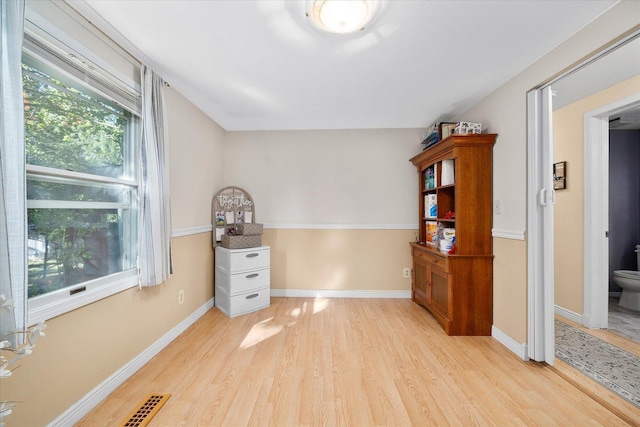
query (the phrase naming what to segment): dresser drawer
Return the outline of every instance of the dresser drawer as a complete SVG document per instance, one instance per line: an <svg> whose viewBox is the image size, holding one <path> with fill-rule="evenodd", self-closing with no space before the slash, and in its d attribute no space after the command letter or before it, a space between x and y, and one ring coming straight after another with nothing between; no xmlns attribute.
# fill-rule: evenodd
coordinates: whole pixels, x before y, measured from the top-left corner
<svg viewBox="0 0 640 427"><path fill-rule="evenodd" d="M216 266L224 271L233 273L246 270L253 270L268 267L270 266L270 248L267 246L243 249L235 249L231 250L217 246L216 249Z"/></svg>
<svg viewBox="0 0 640 427"><path fill-rule="evenodd" d="M218 309L230 317L234 317L245 314L265 308L270 305L270 288L264 288L236 295L230 296L224 292L225 291L217 286L216 285L215 304Z"/></svg>
<svg viewBox="0 0 640 427"><path fill-rule="evenodd" d="M264 268L264 269L248 271L240 273L232 274L229 277L229 292L231 296L238 294L247 292L251 290L269 287L270 283L270 268Z"/></svg>
<svg viewBox="0 0 640 427"><path fill-rule="evenodd" d="M436 266L443 270L448 271L448 257L444 256L439 256L435 254L417 249L414 249L414 256L415 258Z"/></svg>

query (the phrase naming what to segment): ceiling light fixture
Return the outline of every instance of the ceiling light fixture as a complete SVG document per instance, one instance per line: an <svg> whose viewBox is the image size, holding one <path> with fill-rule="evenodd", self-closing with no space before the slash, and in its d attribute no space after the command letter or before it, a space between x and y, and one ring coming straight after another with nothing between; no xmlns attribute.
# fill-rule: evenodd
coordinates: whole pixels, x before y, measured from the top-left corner
<svg viewBox="0 0 640 427"><path fill-rule="evenodd" d="M374 18L380 7L380 1L376 0L312 0L307 15L317 27L325 31L338 34L346 34L363 30Z"/></svg>

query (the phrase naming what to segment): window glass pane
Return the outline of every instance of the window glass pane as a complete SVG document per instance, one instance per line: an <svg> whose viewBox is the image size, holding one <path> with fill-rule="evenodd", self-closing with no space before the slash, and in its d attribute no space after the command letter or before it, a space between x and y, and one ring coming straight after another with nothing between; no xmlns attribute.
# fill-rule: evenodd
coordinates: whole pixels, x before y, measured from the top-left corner
<svg viewBox="0 0 640 427"><path fill-rule="evenodd" d="M131 118L131 114L115 104L86 90L80 90L47 74L45 66L37 67L23 63L23 74L25 117L25 134L28 164L123 179L124 172L125 142L127 138L127 125ZM38 64L32 59L27 59L28 64Z"/></svg>
<svg viewBox="0 0 640 427"><path fill-rule="evenodd" d="M116 203L129 203L130 187L126 186L113 185L96 183L83 183L79 184L56 182L56 180L38 177L27 179L27 196L28 200L50 200L73 201L107 202Z"/></svg>
<svg viewBox="0 0 640 427"><path fill-rule="evenodd" d="M28 209L29 228L28 233L28 251L29 263L28 286L29 298L45 293L118 272L131 267L127 261L123 244L122 216L117 209Z"/></svg>
<svg viewBox="0 0 640 427"><path fill-rule="evenodd" d="M30 298L135 268L137 199L135 156L133 144L137 137L138 118L47 63L23 54L23 71L27 176L28 254L29 263L28 294Z"/></svg>

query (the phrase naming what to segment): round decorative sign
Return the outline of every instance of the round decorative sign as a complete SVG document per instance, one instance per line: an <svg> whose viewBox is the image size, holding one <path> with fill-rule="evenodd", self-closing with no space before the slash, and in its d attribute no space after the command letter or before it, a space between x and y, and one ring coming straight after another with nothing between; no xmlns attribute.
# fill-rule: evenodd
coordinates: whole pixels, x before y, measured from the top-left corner
<svg viewBox="0 0 640 427"><path fill-rule="evenodd" d="M239 187L233 186L229 186L223 188L217 192L213 199L212 206L212 220L214 231L214 244L221 241L223 235L235 235L239 227L246 223L255 223L255 209L253 200L248 192Z"/></svg>

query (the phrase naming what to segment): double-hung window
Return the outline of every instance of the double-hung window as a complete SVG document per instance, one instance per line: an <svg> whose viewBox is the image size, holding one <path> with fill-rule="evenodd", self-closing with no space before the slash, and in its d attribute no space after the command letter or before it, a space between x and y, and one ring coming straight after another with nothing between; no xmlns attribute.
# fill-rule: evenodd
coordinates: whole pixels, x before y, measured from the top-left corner
<svg viewBox="0 0 640 427"><path fill-rule="evenodd" d="M58 46L47 44L46 40L25 33L22 64L24 103L27 185L29 323L52 317L130 287L136 283L136 255L138 204L138 152L140 136L139 116L135 107L139 102L139 95L134 88L128 87L69 51L61 51Z"/></svg>

